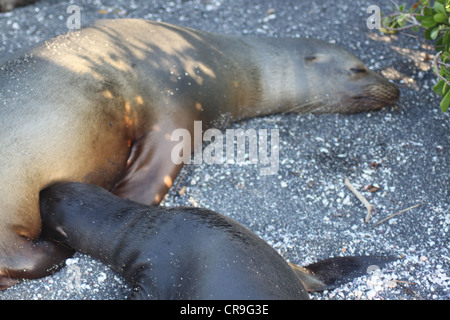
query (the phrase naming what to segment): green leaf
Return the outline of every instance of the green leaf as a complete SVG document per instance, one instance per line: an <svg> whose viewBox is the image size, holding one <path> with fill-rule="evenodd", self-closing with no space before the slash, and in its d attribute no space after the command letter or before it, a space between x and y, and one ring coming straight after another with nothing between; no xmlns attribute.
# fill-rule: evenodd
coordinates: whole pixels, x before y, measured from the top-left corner
<svg viewBox="0 0 450 320"><path fill-rule="evenodd" d="M432 90L438 95L441 96L443 96L443 87L445 83L445 81L441 79L440 79L433 88Z"/></svg>
<svg viewBox="0 0 450 320"><path fill-rule="evenodd" d="M438 26L434 27L431 31L430 36L432 40L433 38L433 40L437 38L439 34L440 28L441 27Z"/></svg>
<svg viewBox="0 0 450 320"><path fill-rule="evenodd" d="M398 23L400 26L404 26L406 22L406 21L409 17L409 14L401 14L397 19Z"/></svg>
<svg viewBox="0 0 450 320"><path fill-rule="evenodd" d="M441 79L442 80L439 80L433 88L432 90L438 95L441 96L443 96L443 87L445 83L445 81Z"/></svg>
<svg viewBox="0 0 450 320"><path fill-rule="evenodd" d="M383 27L382 27L378 30L381 32L385 34L394 34L397 32L394 30L387 29Z"/></svg>
<svg viewBox="0 0 450 320"><path fill-rule="evenodd" d="M433 20L438 23L446 22L448 19L447 15L444 13L438 13L433 16Z"/></svg>
<svg viewBox="0 0 450 320"><path fill-rule="evenodd" d="M435 26L436 24L436 23L433 16L425 16L421 22L421 25L426 28L431 28Z"/></svg>
<svg viewBox="0 0 450 320"><path fill-rule="evenodd" d="M442 71L443 75L444 76L449 80L450 80L450 68L442 68L443 72Z"/></svg>
<svg viewBox="0 0 450 320"><path fill-rule="evenodd" d="M448 109L450 105L450 89L445 95L440 104L440 107L442 112L446 112Z"/></svg>
<svg viewBox="0 0 450 320"><path fill-rule="evenodd" d="M442 13L444 13L444 15L446 11L444 6L440 3L437 0L434 4L434 8L437 12Z"/></svg>
<svg viewBox="0 0 450 320"><path fill-rule="evenodd" d="M449 51L450 45L450 30L448 30L444 33L443 40L443 44L445 44L445 51L446 51L445 53Z"/></svg>
<svg viewBox="0 0 450 320"><path fill-rule="evenodd" d="M424 12L424 16L426 17L433 16L435 14L435 10L432 9L428 7L425 7Z"/></svg>
<svg viewBox="0 0 450 320"><path fill-rule="evenodd" d="M392 28L396 28L398 24L396 17L392 17L388 16L382 19L382 25L388 27Z"/></svg>
<svg viewBox="0 0 450 320"><path fill-rule="evenodd" d="M445 61L450 59L450 52L448 51L444 52L443 52L440 58L441 58L441 61L442 59L444 63L447 63L447 61Z"/></svg>
<svg viewBox="0 0 450 320"><path fill-rule="evenodd" d="M420 27L416 25L412 27L411 30L415 33L419 32L420 31Z"/></svg>

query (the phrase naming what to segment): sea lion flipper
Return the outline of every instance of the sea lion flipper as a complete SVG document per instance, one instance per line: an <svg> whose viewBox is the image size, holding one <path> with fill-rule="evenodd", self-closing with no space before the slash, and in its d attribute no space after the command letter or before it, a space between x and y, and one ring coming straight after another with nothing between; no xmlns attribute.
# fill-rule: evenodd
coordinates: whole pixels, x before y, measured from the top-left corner
<svg viewBox="0 0 450 320"><path fill-rule="evenodd" d="M41 238L36 241L32 241L18 236L15 243L17 247L12 256L0 256L0 290L3 290L19 282L19 280L24 278L31 279L45 277L56 271L60 267L62 267L66 259L73 255L74 250L63 246L51 241Z"/></svg>
<svg viewBox="0 0 450 320"><path fill-rule="evenodd" d="M163 131L156 130L148 133L136 142L132 147L128 167L124 176L114 187L113 192L117 196L147 205L157 205L162 199L168 191L182 167L182 164L176 164L171 161L171 152L175 143L170 140L170 135L167 129Z"/></svg>
<svg viewBox="0 0 450 320"><path fill-rule="evenodd" d="M300 279L309 292L320 291L327 289L333 289L341 285L350 281L355 278L366 274L373 269L380 268L396 259L395 257L387 256L351 256L347 257L336 257L322 260L304 267L289 263L291 267Z"/></svg>
<svg viewBox="0 0 450 320"><path fill-rule="evenodd" d="M326 288L326 284L324 283L312 273L312 272L305 268L295 264L288 262L289 266L291 267L302 283L305 287L308 292L322 291Z"/></svg>
<svg viewBox="0 0 450 320"><path fill-rule="evenodd" d="M0 290L4 290L18 283L20 282L16 279L13 279L9 277L0 277Z"/></svg>

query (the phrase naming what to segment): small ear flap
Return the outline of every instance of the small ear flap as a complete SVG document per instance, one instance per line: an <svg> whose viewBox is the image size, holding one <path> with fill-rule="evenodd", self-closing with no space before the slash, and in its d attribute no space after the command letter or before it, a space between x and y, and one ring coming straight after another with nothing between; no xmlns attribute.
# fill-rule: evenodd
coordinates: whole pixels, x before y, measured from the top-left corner
<svg viewBox="0 0 450 320"><path fill-rule="evenodd" d="M328 289L333 289L341 285L349 282L353 279L366 274L370 271L371 266L381 268L388 263L396 260L396 258L391 256L384 257L378 256L352 256L350 257L336 257L323 260L305 267L301 267L291 263L288 263L300 279L308 291L322 291Z"/></svg>

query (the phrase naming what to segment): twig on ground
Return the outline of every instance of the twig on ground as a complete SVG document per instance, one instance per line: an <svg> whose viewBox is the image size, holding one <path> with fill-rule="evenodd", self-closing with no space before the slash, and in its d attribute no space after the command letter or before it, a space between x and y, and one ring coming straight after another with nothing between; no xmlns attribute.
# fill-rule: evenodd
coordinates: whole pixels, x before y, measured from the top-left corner
<svg viewBox="0 0 450 320"><path fill-rule="evenodd" d="M367 214L364 221L367 223L369 222L371 215L372 212L374 208L374 205L370 204L364 197L360 192L358 192L350 182L348 178L345 179L345 184L353 194L355 194L358 199L364 204L367 209Z"/></svg>
<svg viewBox="0 0 450 320"><path fill-rule="evenodd" d="M381 220L373 225L372 228L373 228L390 219L394 217L407 211L423 205L426 203L424 202L419 204L418 204L402 210L395 213Z"/></svg>

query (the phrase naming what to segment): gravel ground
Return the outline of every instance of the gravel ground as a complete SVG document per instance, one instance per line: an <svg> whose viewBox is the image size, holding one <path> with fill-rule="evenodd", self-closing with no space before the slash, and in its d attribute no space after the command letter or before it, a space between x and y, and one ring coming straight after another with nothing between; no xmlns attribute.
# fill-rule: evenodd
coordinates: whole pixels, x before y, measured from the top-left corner
<svg viewBox="0 0 450 320"><path fill-rule="evenodd" d="M248 164L206 165L186 166L162 205L185 205L206 207L230 216L245 225L271 244L286 259L303 265L333 256L383 254L400 256L399 260L334 290L312 294L313 299L445 300L450 298L449 201L449 114L439 112L439 99L430 91L435 81L425 54L434 53L422 41L403 34L388 37L366 27L366 7L375 3L385 12L391 12L391 1L318 1L273 0L265 2L228 0L156 1L69 1L81 7L82 26L102 18L140 18L162 21L222 33L276 37L287 36L320 38L347 48L361 58L370 68L382 73L401 88L401 98L397 105L377 112L348 115L277 115L240 122L231 127L279 129L280 139L280 166L277 175L260 175L261 166ZM45 279L27 281L0 293L0 299L123 299L131 290L122 280L105 266L84 255L77 254L68 263L68 267ZM0 50L2 59L19 49L26 49L41 41L67 31L66 23L68 2L41 1L36 4L0 15ZM366 209L344 184L345 177L376 207L369 223L364 222ZM374 227L374 223L396 212L417 204L424 204ZM376 192L362 190L367 185L379 186Z"/></svg>

